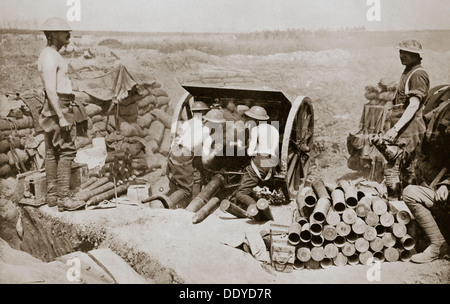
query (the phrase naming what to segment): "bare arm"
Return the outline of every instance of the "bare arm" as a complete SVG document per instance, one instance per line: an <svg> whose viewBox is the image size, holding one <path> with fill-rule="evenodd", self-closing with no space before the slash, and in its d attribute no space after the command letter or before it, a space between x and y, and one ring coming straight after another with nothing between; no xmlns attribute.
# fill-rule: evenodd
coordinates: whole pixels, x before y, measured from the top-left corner
<svg viewBox="0 0 450 304"><path fill-rule="evenodd" d="M416 97L414 96L409 99L409 104L402 116L394 126L394 127L397 132L403 128L414 116L420 106L420 100Z"/></svg>

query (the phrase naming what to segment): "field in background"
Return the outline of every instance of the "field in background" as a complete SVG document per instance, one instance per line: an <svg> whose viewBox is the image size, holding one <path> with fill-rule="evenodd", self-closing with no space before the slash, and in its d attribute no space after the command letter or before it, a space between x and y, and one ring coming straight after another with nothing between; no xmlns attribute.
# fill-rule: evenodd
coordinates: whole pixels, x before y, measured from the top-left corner
<svg viewBox="0 0 450 304"><path fill-rule="evenodd" d="M330 31L274 31L244 34L134 33L74 32L72 40L80 49L91 48L101 48L113 51L119 57L118 61L129 69L158 79L170 95L173 104L185 93L181 85L187 75L215 69L234 69L248 71L265 78L256 85L283 91L292 100L299 95L312 97L315 113L315 143L323 151L316 159L312 174L332 181L350 172L346 167L346 147L345 140L348 133L357 131L364 100L364 87L369 84L375 85L381 77L387 77L397 81L403 69L398 58L398 51L393 47L404 38L415 38L422 42L426 50L423 63L430 75L432 86L450 82L450 31L394 32ZM0 90L1 94L19 92L41 86L37 72L36 63L40 50L45 44L43 33L0 30ZM93 61L85 60L81 57L76 60L87 65L94 65Z"/></svg>

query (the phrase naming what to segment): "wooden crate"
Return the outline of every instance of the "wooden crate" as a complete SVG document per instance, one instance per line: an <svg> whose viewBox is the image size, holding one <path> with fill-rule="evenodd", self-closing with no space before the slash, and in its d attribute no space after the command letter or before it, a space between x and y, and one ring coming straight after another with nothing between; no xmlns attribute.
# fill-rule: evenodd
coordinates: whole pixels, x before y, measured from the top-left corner
<svg viewBox="0 0 450 304"><path fill-rule="evenodd" d="M295 246L291 245L288 241L288 236L289 226L281 224L272 223L270 227L270 255L272 266L275 270L282 272L292 272L294 268L295 256Z"/></svg>

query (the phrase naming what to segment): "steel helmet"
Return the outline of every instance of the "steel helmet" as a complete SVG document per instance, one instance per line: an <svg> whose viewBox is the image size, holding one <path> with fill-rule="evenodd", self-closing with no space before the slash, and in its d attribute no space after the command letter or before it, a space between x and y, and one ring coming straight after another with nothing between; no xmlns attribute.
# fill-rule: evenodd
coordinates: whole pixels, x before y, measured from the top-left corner
<svg viewBox="0 0 450 304"><path fill-rule="evenodd" d="M246 115L257 120L267 120L270 118L267 114L266 110L263 107L259 106L253 106L249 110L245 112Z"/></svg>
<svg viewBox="0 0 450 304"><path fill-rule="evenodd" d="M70 27L66 21L64 19L56 17L55 17L47 19L41 26L41 31L72 31Z"/></svg>
<svg viewBox="0 0 450 304"><path fill-rule="evenodd" d="M412 39L408 39L401 41L396 48L400 50L401 50L413 53L422 54L423 52L422 46L421 43L416 40Z"/></svg>
<svg viewBox="0 0 450 304"><path fill-rule="evenodd" d="M197 102L194 102L191 108L191 111L206 111L211 109L203 102L201 101L195 101Z"/></svg>
<svg viewBox="0 0 450 304"><path fill-rule="evenodd" d="M225 123L226 121L223 117L223 113L218 109L211 109L203 118L208 121L215 123Z"/></svg>

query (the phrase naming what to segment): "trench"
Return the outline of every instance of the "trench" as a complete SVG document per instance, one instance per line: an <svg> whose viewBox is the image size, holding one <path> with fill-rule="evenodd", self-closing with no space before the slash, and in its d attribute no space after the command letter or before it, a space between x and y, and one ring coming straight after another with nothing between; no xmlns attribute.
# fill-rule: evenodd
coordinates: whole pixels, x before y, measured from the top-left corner
<svg viewBox="0 0 450 304"><path fill-rule="evenodd" d="M148 252L142 251L124 237L120 237L117 231L121 229L120 225L105 225L104 219L99 218L98 222L94 225L90 225L71 220L73 212L63 212L64 216L60 216L59 212L47 206L39 208L28 206L15 207L20 215L8 221L3 221L0 236L14 249L26 252L44 263L50 263L62 256L77 252L87 253L92 250L102 248L108 248L118 255L149 283L169 284L180 283L181 279L177 277L174 270L160 264L155 256ZM16 226L17 220L20 221L22 234L20 238ZM75 211L80 214L86 211ZM76 215L76 219L84 216Z"/></svg>

